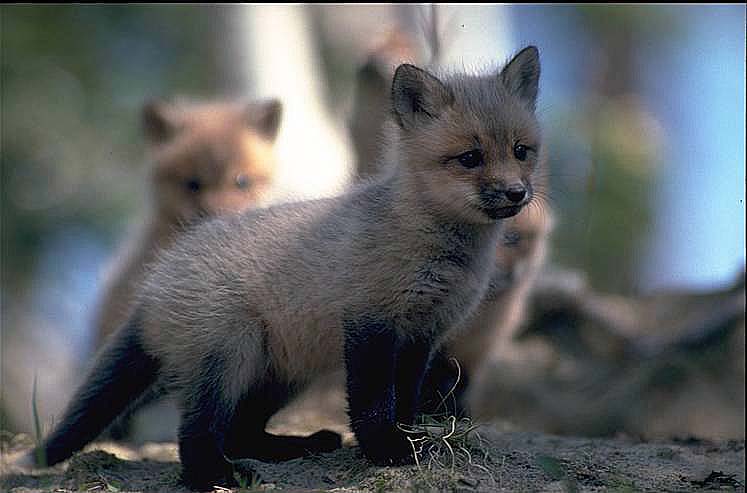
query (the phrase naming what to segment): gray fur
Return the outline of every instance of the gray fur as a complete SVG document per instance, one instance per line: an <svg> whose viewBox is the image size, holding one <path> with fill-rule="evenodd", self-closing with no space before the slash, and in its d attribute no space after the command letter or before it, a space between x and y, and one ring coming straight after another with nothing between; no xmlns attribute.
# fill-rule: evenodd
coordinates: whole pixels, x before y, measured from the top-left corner
<svg viewBox="0 0 747 493"><path fill-rule="evenodd" d="M424 359L456 327L462 326L484 297L493 274L502 218L513 216L531 200L532 180L541 153L538 125L531 109L495 75L436 77L419 70L428 87L394 75L393 101L417 101L417 105L398 105L396 122L389 127L391 161L375 179L362 183L339 197L288 204L212 219L185 233L151 265L138 293L138 332L132 335L145 361L157 361L160 377L175 392L185 408L182 425L189 423L180 439L180 452L189 483L199 482L203 464L209 474L223 474L220 436L209 442L210 450L202 447L207 432L220 433L244 397L270 383L292 394L320 375L342 368L352 339L363 353L368 340L386 345L392 339L408 353ZM417 398L419 375L397 375L397 385L411 394L399 395L397 404ZM500 194L517 182L528 190L522 203L503 200ZM379 431L398 433L393 424L374 416L368 439L376 439ZM465 167L457 156L478 149L485 161L478 167ZM532 148L523 161L511 153L517 141ZM388 455L390 442L380 440L367 450ZM376 409L357 409L366 419ZM411 365L419 373L427 361ZM418 68L398 69L400 76ZM398 370L410 363L400 359ZM360 327L357 333L342 327Z"/></svg>
<svg viewBox="0 0 747 493"><path fill-rule="evenodd" d="M200 226L159 257L141 290L145 348L161 361L167 378L185 393L200 376L193 374L204 354L220 354L231 363L231 375L223 375L218 383L234 399L269 371L297 387L326 372L342 368L343 321L376 311L384 318L408 322L397 328L402 337L429 331L429 340L440 340L472 313L487 289L494 268L500 221L493 220L479 210L479 187L511 175L529 185L538 160L536 155L523 164L511 159L510 148L518 138L539 149L537 121L520 100L493 76L451 76L442 81L452 98L440 115L414 129L405 124L390 127L391 147L399 159L375 179L359 185L340 197L288 204L213 220ZM477 135L488 160L481 170L468 170L444 159L470 149ZM422 105L431 105L428 94L420 94Z"/></svg>
<svg viewBox="0 0 747 493"><path fill-rule="evenodd" d="M253 375L234 378L245 383L260 377L268 365L291 382L303 382L342 365L342 320L376 307L397 316L409 312L421 316L414 327L402 327L401 331L417 331L424 327L452 327L471 310L486 288L498 231L494 224L468 226L440 223L424 211L414 211L407 203L406 210L399 210L394 176L387 181L366 185L343 197L281 206L255 214L214 221L162 256L143 289L142 304L145 310L146 345L173 370L176 380L193 381L190 372L204 353L232 354L231 361L260 360L241 369ZM464 266L438 260L455 255L466 258Z"/></svg>

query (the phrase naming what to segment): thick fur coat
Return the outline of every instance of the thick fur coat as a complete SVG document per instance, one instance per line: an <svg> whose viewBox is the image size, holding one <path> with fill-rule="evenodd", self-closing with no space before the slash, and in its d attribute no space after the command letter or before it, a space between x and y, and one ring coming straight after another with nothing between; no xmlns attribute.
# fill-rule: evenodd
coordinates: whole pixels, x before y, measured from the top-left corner
<svg viewBox="0 0 747 493"><path fill-rule="evenodd" d="M184 482L197 489L233 482L232 456L279 460L339 446L339 436L323 430L307 438L275 436L263 431L268 418L311 380L324 373L345 368L350 423L365 456L379 465L413 461L410 444L396 423L412 423L418 409L422 382L436 348L473 313L487 291L493 273L502 220L515 215L533 199L532 180L542 146L534 110L540 73L537 48L525 48L497 74L475 76L462 74L438 77L411 65L400 65L393 78L390 148L394 161L384 173L338 197L283 205L210 220L185 233L151 265L130 318L106 347L60 423L38 451L48 464L63 460L91 440L137 395L159 380L176 395L182 410L179 440Z"/></svg>

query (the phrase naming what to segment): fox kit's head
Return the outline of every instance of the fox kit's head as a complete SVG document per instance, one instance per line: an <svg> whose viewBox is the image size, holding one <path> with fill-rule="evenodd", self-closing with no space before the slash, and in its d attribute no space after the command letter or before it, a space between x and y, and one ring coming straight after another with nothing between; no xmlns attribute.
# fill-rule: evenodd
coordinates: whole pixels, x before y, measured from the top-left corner
<svg viewBox="0 0 747 493"><path fill-rule="evenodd" d="M240 211L257 205L271 184L275 168L273 145L281 119L281 105L277 100L243 103L205 103L199 104L151 102L142 109L145 132L150 144L154 162L153 186L159 213L164 219L186 223L201 217Z"/></svg>
<svg viewBox="0 0 747 493"><path fill-rule="evenodd" d="M408 179L434 210L466 222L485 223L516 215L533 198L532 175L538 165L541 149L539 126L534 112L538 90L540 67L538 51L534 46L521 51L499 73L486 76L451 76L440 79L426 71L411 65L400 65L395 72L392 88L392 100L394 119L398 129L399 152L403 163L402 169Z"/></svg>

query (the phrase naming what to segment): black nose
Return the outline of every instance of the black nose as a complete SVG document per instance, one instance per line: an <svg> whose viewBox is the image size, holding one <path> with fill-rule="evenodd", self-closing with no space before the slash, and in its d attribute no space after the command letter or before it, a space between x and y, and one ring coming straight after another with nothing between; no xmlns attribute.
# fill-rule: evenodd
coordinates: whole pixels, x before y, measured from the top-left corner
<svg viewBox="0 0 747 493"><path fill-rule="evenodd" d="M513 187L507 190L506 190L505 194L508 200L514 203L518 203L522 201L525 197L527 192L523 187Z"/></svg>

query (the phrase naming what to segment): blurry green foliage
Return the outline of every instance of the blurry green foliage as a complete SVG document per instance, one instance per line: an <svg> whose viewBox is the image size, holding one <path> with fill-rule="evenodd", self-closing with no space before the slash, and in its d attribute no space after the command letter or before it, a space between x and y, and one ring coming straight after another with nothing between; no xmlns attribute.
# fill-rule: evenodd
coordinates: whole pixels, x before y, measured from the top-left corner
<svg viewBox="0 0 747 493"><path fill-rule="evenodd" d="M606 99L592 104L593 109L576 113L567 123L567 128L583 137L587 151L586 175L576 172L566 175L559 173L565 184L555 177L553 186L563 188L562 193L554 192L553 201L561 210L560 224L554 232L554 259L564 265L580 269L588 275L593 285L605 291L630 294L635 291L637 278L653 221L653 199L651 191L657 176L658 153L662 135L655 122L634 99ZM564 164L562 156L558 164Z"/></svg>
<svg viewBox="0 0 747 493"><path fill-rule="evenodd" d="M554 259L565 265L580 269L588 275L593 286L604 291L630 295L637 290L648 240L653 224L656 185L666 136L641 98L640 57L653 48L676 40L681 31L672 10L637 6L585 6L576 7L579 28L593 36L592 59L587 61L582 77L584 88L579 95L579 104L556 116L562 122L551 131L552 149L568 149L567 140L581 141L582 153L571 151L565 156L551 156L553 171L554 201L562 213L561 222L554 234ZM587 163L569 162L578 160L580 154Z"/></svg>
<svg viewBox="0 0 747 493"><path fill-rule="evenodd" d="M617 36L621 32L636 32L637 36L674 39L681 34L680 27L669 6L638 5L632 4L623 5L599 4L581 4L575 7L583 22L590 30L595 31L600 38Z"/></svg>

